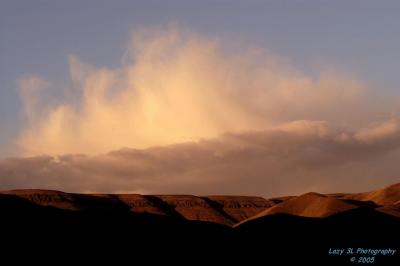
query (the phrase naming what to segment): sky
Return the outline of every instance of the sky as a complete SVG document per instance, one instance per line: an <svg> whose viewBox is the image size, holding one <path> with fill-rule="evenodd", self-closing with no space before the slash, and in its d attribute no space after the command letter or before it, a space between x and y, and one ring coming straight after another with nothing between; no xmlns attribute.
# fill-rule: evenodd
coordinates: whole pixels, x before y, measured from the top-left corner
<svg viewBox="0 0 400 266"><path fill-rule="evenodd" d="M0 190L25 187L54 189L83 192L195 193L271 195L309 191L361 191L398 182L400 174L395 168L399 153L399 116L400 22L398 1L250 1L226 0L184 1L93 1L42 1L0 0L0 158Z"/></svg>

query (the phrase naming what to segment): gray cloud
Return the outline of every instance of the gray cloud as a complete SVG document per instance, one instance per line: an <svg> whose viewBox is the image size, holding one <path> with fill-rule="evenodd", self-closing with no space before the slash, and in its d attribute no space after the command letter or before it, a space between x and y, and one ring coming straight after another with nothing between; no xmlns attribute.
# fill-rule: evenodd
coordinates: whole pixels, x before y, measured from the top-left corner
<svg viewBox="0 0 400 266"><path fill-rule="evenodd" d="M112 192L149 193L222 194L246 194L268 196L301 193L307 191L331 192L338 191L363 191L399 181L400 171L397 165L400 152L400 132L399 121L393 120L351 132L333 127L323 121L297 121L281 125L268 130L234 134L225 134L215 138L173 145L155 147L144 149L123 149L100 155L82 155L40 156L25 158L8 158L0 161L0 189L27 188L43 188L77 192Z"/></svg>

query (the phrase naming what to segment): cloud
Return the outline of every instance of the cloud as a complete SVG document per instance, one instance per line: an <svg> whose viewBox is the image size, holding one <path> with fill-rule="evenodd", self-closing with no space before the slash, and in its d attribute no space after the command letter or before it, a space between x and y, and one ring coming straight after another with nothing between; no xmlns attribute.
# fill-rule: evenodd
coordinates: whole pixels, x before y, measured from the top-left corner
<svg viewBox="0 0 400 266"><path fill-rule="evenodd" d="M398 99L375 90L348 74L322 71L315 75L306 74L292 66L288 60L251 45L234 43L224 40L200 35L176 26L136 30L119 68L98 67L83 62L76 56L69 56L70 88L63 101L51 102L43 90L62 87L56 82L48 82L44 78L32 75L22 77L19 81L19 89L27 121L16 140L25 158L0 159L0 189L25 188L45 188L76 192L101 192L140 191L148 193L219 194L251 194L267 196L296 194L311 190L323 192L346 191L362 191L397 182L400 175L397 165L400 154L400 126L395 112Z"/></svg>
<svg viewBox="0 0 400 266"><path fill-rule="evenodd" d="M18 82L18 92L24 108L24 114L29 121L33 121L38 119L38 115L37 111L41 108L41 93L50 86L50 83L46 80L38 76L34 75L24 75L18 79L17 84Z"/></svg>
<svg viewBox="0 0 400 266"><path fill-rule="evenodd" d="M35 104L36 95L22 93L26 113L40 113L40 115L28 116L27 122L16 140L22 155L58 154L71 153L99 154L124 147L135 148L144 148L217 137L225 132L242 132L268 129L286 122L298 120L323 120L349 127L360 126L370 121L372 116L388 114L390 105L371 100L366 86L356 79L347 75L330 72L323 72L313 77L291 67L287 60L251 45L233 44L226 40L199 35L181 27L171 26L159 28L143 29L135 32L119 68L96 67L82 62L77 56L70 56L69 60L72 92L67 93L79 96L65 98L64 102L41 105ZM27 81L21 82L20 87L44 85L43 78L32 77Z"/></svg>
<svg viewBox="0 0 400 266"><path fill-rule="evenodd" d="M357 133L356 138L362 141L369 142L379 141L379 140L388 138L392 136L397 138L398 137L399 129L399 124L397 120L393 119L377 125L375 125L371 126L365 129L364 129Z"/></svg>
<svg viewBox="0 0 400 266"><path fill-rule="evenodd" d="M361 129L352 132L333 127L326 122L320 121L297 121L277 126L273 129L243 133L227 133L217 138L144 149L123 149L100 155L82 155L40 156L24 158L8 158L0 161L0 189L25 188L44 188L80 192L97 192L144 191L148 193L219 194L245 194L260 195L268 197L289 194L296 194L311 190L323 192L348 191L363 191L397 182L400 171L397 166L400 153L400 128L390 134L380 134L379 138L360 138L368 129ZM376 127L384 127L388 123L399 125L398 121L390 121Z"/></svg>

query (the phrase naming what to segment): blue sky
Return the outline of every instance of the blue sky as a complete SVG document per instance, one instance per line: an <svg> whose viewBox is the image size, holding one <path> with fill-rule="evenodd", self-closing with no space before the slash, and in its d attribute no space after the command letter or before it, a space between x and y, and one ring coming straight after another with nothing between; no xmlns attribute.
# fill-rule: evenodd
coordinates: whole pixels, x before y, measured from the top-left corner
<svg viewBox="0 0 400 266"><path fill-rule="evenodd" d="M396 91L399 87L398 72L400 68L400 17L398 13L400 9L400 1L340 1L309 0L305 1L237 1L233 0L171 1L76 0L62 1L38 1L0 0L0 149L0 155L13 155L16 151L13 142L22 125L21 106L16 89L16 80L23 74L33 74L42 76L58 84L69 83L67 59L69 55L76 55L85 62L113 67L118 66L127 44L132 30L139 27L157 26L175 22L203 34L242 40L263 47L285 57L302 70L311 73L320 67L337 69L357 76L376 90ZM62 93L55 88L52 93L56 97Z"/></svg>

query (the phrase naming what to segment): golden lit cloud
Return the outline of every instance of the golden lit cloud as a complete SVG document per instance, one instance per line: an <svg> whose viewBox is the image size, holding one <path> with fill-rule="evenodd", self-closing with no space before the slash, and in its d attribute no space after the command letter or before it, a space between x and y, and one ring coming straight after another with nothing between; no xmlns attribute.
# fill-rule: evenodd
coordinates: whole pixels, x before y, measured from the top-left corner
<svg viewBox="0 0 400 266"><path fill-rule="evenodd" d="M104 153L124 147L135 148L144 148L161 145L167 145L216 137L226 132L241 132L270 129L282 124L298 120L324 120L343 126L353 127L370 121L369 115L380 110L379 104L370 104L366 86L350 76L328 73L323 73L315 77L300 72L278 57L252 46L230 44L226 41L216 38L209 38L175 26L140 30L135 33L120 68L95 67L82 62L75 55L69 58L71 87L78 89L78 100L65 99L62 103L49 105L46 109L36 103L37 96L25 87L41 87L47 83L42 78L33 77L20 83L25 109L28 114L40 113L40 115L28 115L28 120L17 141L24 155L77 153L94 154ZM372 134L382 134L390 129L376 129ZM370 138L368 133L360 133L360 138ZM323 129L317 129L321 134L325 134Z"/></svg>

